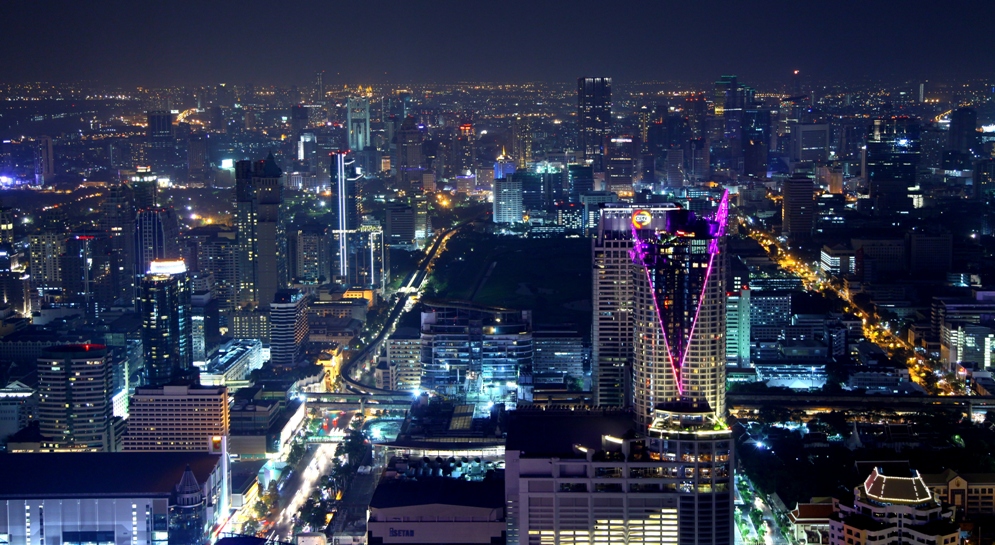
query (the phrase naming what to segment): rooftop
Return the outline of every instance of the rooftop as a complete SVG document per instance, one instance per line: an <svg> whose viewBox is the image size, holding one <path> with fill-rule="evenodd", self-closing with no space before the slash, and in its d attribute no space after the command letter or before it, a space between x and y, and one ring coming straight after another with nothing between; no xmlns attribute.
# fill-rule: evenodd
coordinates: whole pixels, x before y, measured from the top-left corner
<svg viewBox="0 0 995 545"><path fill-rule="evenodd" d="M4 468L5 478L0 480L0 498L27 498L31 497L58 498L109 496L114 497L128 497L146 495L169 495L180 480L187 466L191 468L199 483L205 482L218 464L221 456L204 453L179 452L121 453L75 453L42 453L0 454L0 467Z"/></svg>
<svg viewBox="0 0 995 545"><path fill-rule="evenodd" d="M527 411L509 411L508 416L506 449L522 451L526 456L552 456L573 457L578 456L573 446L578 444L596 449L601 447L603 435L623 437L636 429L631 413L619 411L545 410Z"/></svg>
<svg viewBox="0 0 995 545"><path fill-rule="evenodd" d="M386 508L436 504L486 508L502 508L504 504L504 479L492 478L479 481L471 481L441 477L419 478L421 479L397 480L387 479L381 480L376 489L370 504L370 509L382 509Z"/></svg>

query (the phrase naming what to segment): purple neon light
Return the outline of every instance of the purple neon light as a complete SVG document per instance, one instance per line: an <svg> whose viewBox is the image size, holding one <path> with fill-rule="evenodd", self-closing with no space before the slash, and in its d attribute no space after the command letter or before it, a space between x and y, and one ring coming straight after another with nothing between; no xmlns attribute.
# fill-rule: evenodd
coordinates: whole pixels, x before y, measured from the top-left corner
<svg viewBox="0 0 995 545"><path fill-rule="evenodd" d="M661 335L671 368L674 375L679 395L683 395L683 385L680 371L683 369L684 363L689 352L695 328L697 324L713 268L715 256L719 253L719 239L725 235L728 215L728 191L724 191L714 218L718 228L709 244L709 252L710 256L706 271L702 290L688 336L687 343L682 354L676 364L667 338L666 329L654 287L652 276L647 265L649 243L641 238L635 225L631 226L634 243L630 258L644 268L651 291L651 297L661 330Z"/></svg>

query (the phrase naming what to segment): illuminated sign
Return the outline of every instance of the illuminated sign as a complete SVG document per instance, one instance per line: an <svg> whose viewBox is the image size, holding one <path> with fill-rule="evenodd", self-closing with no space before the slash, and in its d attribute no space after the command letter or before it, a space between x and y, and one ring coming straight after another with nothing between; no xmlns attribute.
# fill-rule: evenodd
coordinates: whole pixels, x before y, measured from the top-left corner
<svg viewBox="0 0 995 545"><path fill-rule="evenodd" d="M169 275L186 273L187 269L183 260L155 260L150 263L149 274L162 274Z"/></svg>
<svg viewBox="0 0 995 545"><path fill-rule="evenodd" d="M640 229L644 228L648 226L652 219L652 215L649 211L640 209L633 212L632 219L632 224L635 228Z"/></svg>
<svg viewBox="0 0 995 545"><path fill-rule="evenodd" d="M221 164L221 168L224 169L233 169L234 167L234 163L233 159L222 159Z"/></svg>

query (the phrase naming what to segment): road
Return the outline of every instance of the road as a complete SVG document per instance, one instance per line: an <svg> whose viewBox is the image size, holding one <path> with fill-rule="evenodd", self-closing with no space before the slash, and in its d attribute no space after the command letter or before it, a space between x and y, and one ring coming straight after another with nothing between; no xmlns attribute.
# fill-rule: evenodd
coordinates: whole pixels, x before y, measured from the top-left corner
<svg viewBox="0 0 995 545"><path fill-rule="evenodd" d="M293 541L293 532L294 520L301 507L313 490L319 478L328 471L337 443L323 443L309 449L300 464L295 468L295 472L288 480L281 492L281 503L286 502L266 539L273 541Z"/></svg>
<svg viewBox="0 0 995 545"><path fill-rule="evenodd" d="M916 355L907 362L911 378L921 386L927 386L923 376L934 371L938 363L927 359L924 355L919 353L905 340L895 335L891 330L880 323L874 315L866 312L852 304L848 293L835 282L824 280L822 271L806 262L791 255L777 237L740 217L740 224L768 253L770 258L782 268L801 277L807 290L820 292L829 291L851 304L850 312L862 319L865 337L891 355L898 349L907 349ZM947 395L961 393L941 381L940 387ZM771 245L776 249L776 253L770 251Z"/></svg>
<svg viewBox="0 0 995 545"><path fill-rule="evenodd" d="M348 390L358 393L396 393L391 390L379 389L362 383L358 380L353 378L353 373L357 366L370 362L380 354L383 343L395 329L398 319L413 301L412 296L419 293L435 261L446 248L446 242L458 231L476 220L479 216L465 220L436 238L426 255L421 261L416 269L410 273L404 286L398 289L397 296L388 314L388 318L375 338L362 350L352 357L350 361L342 366L340 374L343 383Z"/></svg>

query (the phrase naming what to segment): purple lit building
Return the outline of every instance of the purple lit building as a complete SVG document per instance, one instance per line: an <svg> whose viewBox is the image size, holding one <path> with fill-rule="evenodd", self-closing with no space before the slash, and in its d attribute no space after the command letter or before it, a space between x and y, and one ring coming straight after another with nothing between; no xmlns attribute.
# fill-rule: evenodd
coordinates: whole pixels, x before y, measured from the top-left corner
<svg viewBox="0 0 995 545"><path fill-rule="evenodd" d="M668 210L662 228L647 210L635 210L632 217L633 247L630 254L634 267L632 398L638 423L646 427L652 422L654 409L661 403L683 400L707 403L717 416L725 414L725 374L724 367L726 316L724 289L724 239L729 197L723 196L715 214L710 217L701 217L688 210Z"/></svg>

